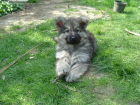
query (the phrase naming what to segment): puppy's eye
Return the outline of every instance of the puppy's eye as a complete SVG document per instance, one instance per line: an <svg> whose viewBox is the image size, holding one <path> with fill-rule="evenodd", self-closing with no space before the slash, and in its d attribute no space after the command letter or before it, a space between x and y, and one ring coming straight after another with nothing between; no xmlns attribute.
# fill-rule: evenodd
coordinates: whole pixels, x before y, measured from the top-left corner
<svg viewBox="0 0 140 105"><path fill-rule="evenodd" d="M75 29L75 32L81 32L80 29Z"/></svg>

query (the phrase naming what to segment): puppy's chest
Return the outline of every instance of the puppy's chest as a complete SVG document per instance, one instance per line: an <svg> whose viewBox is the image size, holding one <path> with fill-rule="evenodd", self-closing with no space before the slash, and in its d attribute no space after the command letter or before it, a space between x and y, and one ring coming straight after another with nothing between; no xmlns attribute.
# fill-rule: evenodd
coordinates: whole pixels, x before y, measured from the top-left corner
<svg viewBox="0 0 140 105"><path fill-rule="evenodd" d="M69 45L59 46L59 44L56 48L56 58L62 58L66 56L67 56L71 57L73 54L73 53L77 52L82 48L85 46L81 44L78 45Z"/></svg>
<svg viewBox="0 0 140 105"><path fill-rule="evenodd" d="M71 44L65 43L61 44L57 44L57 48L62 49L68 50L72 51L77 50L77 49L82 47L85 46L86 42L85 44L85 41L82 41L78 44Z"/></svg>

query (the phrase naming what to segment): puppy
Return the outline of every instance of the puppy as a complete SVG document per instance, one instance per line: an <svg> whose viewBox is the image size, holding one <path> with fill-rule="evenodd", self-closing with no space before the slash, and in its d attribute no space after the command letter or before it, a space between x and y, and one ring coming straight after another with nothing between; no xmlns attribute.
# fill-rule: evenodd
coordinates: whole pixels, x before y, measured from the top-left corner
<svg viewBox="0 0 140 105"><path fill-rule="evenodd" d="M89 68L91 61L94 55L95 57L97 45L95 37L89 32L86 29L86 28L88 24L88 19L84 18L70 18L58 17L55 22L59 35L53 39L57 42L56 49L56 60L57 58L56 65L56 73L58 77L59 78L60 78L64 77L67 82L71 82L75 81L81 77Z"/></svg>

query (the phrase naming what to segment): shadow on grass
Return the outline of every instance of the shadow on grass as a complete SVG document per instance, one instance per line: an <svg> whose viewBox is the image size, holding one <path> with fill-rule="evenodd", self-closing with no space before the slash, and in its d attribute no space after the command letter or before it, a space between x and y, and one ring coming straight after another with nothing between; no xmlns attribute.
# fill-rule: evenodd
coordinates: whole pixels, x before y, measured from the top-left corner
<svg viewBox="0 0 140 105"><path fill-rule="evenodd" d="M125 11L124 14L130 15L134 15L135 13L132 11Z"/></svg>

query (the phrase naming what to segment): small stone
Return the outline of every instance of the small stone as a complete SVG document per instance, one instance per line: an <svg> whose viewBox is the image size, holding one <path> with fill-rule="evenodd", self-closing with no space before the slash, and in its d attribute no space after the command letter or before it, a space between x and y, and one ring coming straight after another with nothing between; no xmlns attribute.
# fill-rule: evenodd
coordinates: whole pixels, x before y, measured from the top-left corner
<svg viewBox="0 0 140 105"><path fill-rule="evenodd" d="M5 80L5 75L2 75L2 80Z"/></svg>
<svg viewBox="0 0 140 105"><path fill-rule="evenodd" d="M32 59L35 57L32 56L28 58Z"/></svg>

